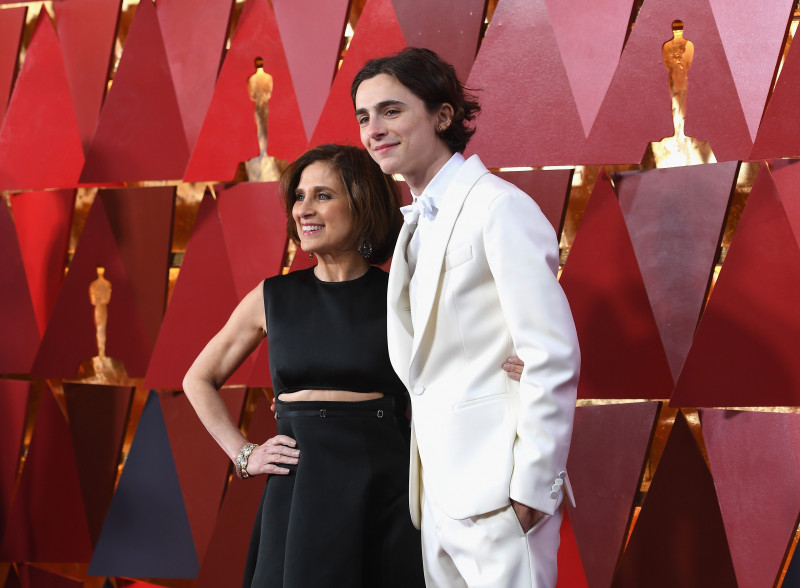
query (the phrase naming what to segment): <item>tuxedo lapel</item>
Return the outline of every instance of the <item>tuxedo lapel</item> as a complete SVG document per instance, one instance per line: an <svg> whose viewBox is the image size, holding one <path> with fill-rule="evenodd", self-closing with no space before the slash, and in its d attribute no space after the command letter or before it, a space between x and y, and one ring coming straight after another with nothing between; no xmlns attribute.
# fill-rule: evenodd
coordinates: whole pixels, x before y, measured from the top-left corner
<svg viewBox="0 0 800 588"><path fill-rule="evenodd" d="M407 386L413 334L413 329L410 309L409 288L410 274L407 256L407 247L414 230L411 225L404 223L399 234L392 259L387 291L387 335L390 360L395 370Z"/></svg>
<svg viewBox="0 0 800 588"><path fill-rule="evenodd" d="M418 260L415 271L418 277L418 294L417 307L419 323L418 328L413 331L413 341L410 358L410 379L420 370L416 369L418 351L428 325L434 301L438 290L445 252L456 221L468 194L479 178L489 172L477 156L473 155L462 166L448 188L433 225L436 229L426 236L426 242L421 243Z"/></svg>

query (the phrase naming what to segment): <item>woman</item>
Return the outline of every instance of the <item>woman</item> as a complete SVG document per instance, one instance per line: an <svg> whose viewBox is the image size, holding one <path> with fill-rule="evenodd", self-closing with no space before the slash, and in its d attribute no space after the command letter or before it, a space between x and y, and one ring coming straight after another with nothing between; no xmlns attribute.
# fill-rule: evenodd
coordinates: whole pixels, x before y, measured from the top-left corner
<svg viewBox="0 0 800 588"><path fill-rule="evenodd" d="M424 587L419 533L412 526L408 511L408 427L406 390L390 366L386 338L386 273L370 264L384 263L391 253L402 221L398 188L363 150L351 146L324 145L306 152L286 169L279 184L288 219L287 230L292 240L318 259L316 267L265 280L242 299L226 324L199 355L184 378L184 389L203 424L234 463L239 477L270 474L254 526L243 586ZM217 390L267 335L269 339L270 368L276 401L277 435L258 446L247 441L229 415ZM522 368L510 363L505 368L514 378Z"/></svg>

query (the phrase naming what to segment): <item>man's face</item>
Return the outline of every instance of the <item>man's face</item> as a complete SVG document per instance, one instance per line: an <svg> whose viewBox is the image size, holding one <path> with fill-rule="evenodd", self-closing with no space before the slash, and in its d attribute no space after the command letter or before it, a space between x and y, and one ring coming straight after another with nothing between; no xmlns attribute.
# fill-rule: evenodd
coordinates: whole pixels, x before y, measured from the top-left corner
<svg viewBox="0 0 800 588"><path fill-rule="evenodd" d="M428 112L423 101L396 79L386 74L380 74L361 83L356 94L356 117L360 127L361 141L372 157L380 166L384 173L402 175L414 189L416 184L426 185L451 154L446 144L436 133L437 125L449 124L452 108L447 103L433 113Z"/></svg>

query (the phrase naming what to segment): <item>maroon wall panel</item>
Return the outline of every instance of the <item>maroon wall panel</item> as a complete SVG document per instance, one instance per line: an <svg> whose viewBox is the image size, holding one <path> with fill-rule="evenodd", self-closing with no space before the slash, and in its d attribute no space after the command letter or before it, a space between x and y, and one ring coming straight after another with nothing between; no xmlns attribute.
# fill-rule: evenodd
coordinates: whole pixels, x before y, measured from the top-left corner
<svg viewBox="0 0 800 588"><path fill-rule="evenodd" d="M26 409L31 386L29 382L0 379L0 538L4 534L8 514L10 510L13 493L16 480L25 423Z"/></svg>
<svg viewBox="0 0 800 588"><path fill-rule="evenodd" d="M133 388L88 384L64 383L64 391L71 435L92 544L97 542L113 494L129 410L132 398Z"/></svg>
<svg viewBox="0 0 800 588"><path fill-rule="evenodd" d="M255 517L266 483L267 476L258 476L244 480L234 476L226 492L209 547L200 569L195 588L216 588L222 586L238 586L242 584L248 547ZM276 421L263 394L259 398L247 436L250 441L260 444L276 434Z"/></svg>
<svg viewBox="0 0 800 588"><path fill-rule="evenodd" d="M28 287L24 264L11 217L6 206L0 205L0 259L0 319L5 335L0 338L0 374L11 373L21 374L29 371L37 352L40 337L33 305Z"/></svg>
<svg viewBox="0 0 800 588"><path fill-rule="evenodd" d="M634 0L615 0L600 2L593 0L573 0L569 2L558 0L545 0L557 42L557 46L564 64L585 134L588 135L617 66L626 36Z"/></svg>
<svg viewBox="0 0 800 588"><path fill-rule="evenodd" d="M713 292L705 310L692 346L670 402L673 406L732 407L751 406L796 406L800 404L800 365L797 361L794 346L800 334L800 315L797 308L796 293L800 288L800 250L769 170L763 165L756 179Z"/></svg>
<svg viewBox="0 0 800 588"><path fill-rule="evenodd" d="M41 344L32 371L36 377L71 378L76 376L80 364L98 354L93 306L89 296L89 286L97 277L97 265L105 267L105 278L111 282L112 293L108 308L106 352L108 356L123 363L130 377L142 377L145 372L151 349L144 324L138 309L137 298L118 246L102 197L96 197L91 208L67 276ZM144 229L138 236L146 237L148 233Z"/></svg>
<svg viewBox="0 0 800 588"><path fill-rule="evenodd" d="M105 190L99 192L122 260L130 283L146 335L149 349L154 346L165 308L171 240L174 187L148 187Z"/></svg>
<svg viewBox="0 0 800 588"><path fill-rule="evenodd" d="M63 54L79 130L84 151L88 151L95 129L106 89L120 8L121 0L71 0L67 2L56 2L53 6L55 14L57 31Z"/></svg>
<svg viewBox="0 0 800 588"><path fill-rule="evenodd" d="M773 76L784 45L784 40L792 10L796 3L792 0L709 0L736 86L741 105L747 122L751 140L755 140L768 95L770 91ZM743 23L746 23L747 33L743 34Z"/></svg>
<svg viewBox="0 0 800 588"><path fill-rule="evenodd" d="M204 118L212 97L226 39L233 0L205 0L200 10L194 0L159 0L156 8L175 91L180 110L188 148L192 149L197 139Z"/></svg>
<svg viewBox="0 0 800 588"><path fill-rule="evenodd" d="M82 588L84 584L81 580L61 575L30 565L23 565L20 567L22 588Z"/></svg>
<svg viewBox="0 0 800 588"><path fill-rule="evenodd" d="M64 279L64 271L74 208L75 189L12 194L10 199L18 241L25 267L30 292L40 333L44 334Z"/></svg>
<svg viewBox="0 0 800 588"><path fill-rule="evenodd" d="M277 182L256 182L239 184L218 194L218 206L227 250L239 300L243 297L264 279L281 273L286 247L286 216L277 191ZM268 364L268 351L266 339L254 353L256 359L247 386L272 387Z"/></svg>
<svg viewBox="0 0 800 588"><path fill-rule="evenodd" d="M36 189L75 186L84 160L80 137L60 46L46 10L42 9L0 131L0 189Z"/></svg>
<svg viewBox="0 0 800 588"><path fill-rule="evenodd" d="M792 539L800 510L800 423L800 415L757 412L745 412L707 409L701 411L702 431L717 492L739 586L771 588L779 574L783 558ZM751 516L753 500L760 504L758 516ZM764 471L770 471L770 484L763 484Z"/></svg>
<svg viewBox="0 0 800 588"><path fill-rule="evenodd" d="M564 218L565 207L571 184L573 169L559 169L557 170L533 170L514 172L498 172L496 175L512 183L525 192L535 201L556 231L556 235L560 236Z"/></svg>
<svg viewBox="0 0 800 588"><path fill-rule="evenodd" d="M517 166L537 166L575 163L583 147L585 136L565 68L558 50L555 36L544 0L505 0L498 5L467 82L468 87L482 90L480 96L482 111L477 124L477 131L468 148L468 153L478 153L488 167Z"/></svg>
<svg viewBox="0 0 800 588"><path fill-rule="evenodd" d="M560 532L560 544L557 558L558 574L556 588L588 588L586 576L584 571L569 514L565 509L563 516Z"/></svg>
<svg viewBox="0 0 800 588"><path fill-rule="evenodd" d="M31 443L12 506L0 551L0 559L10 561L89 562L91 555L91 545L76 463L67 422L52 393L46 388L42 394Z"/></svg>
<svg viewBox="0 0 800 588"><path fill-rule="evenodd" d="M361 15L352 40L332 86L310 144L317 145L330 142L361 146L359 128L355 118L353 104L350 92L352 81L357 73L369 59L393 54L407 46L395 12L391 0L368 0Z"/></svg>
<svg viewBox="0 0 800 588"><path fill-rule="evenodd" d="M212 535L225 488L231 462L203 426L183 392L170 391L160 393L159 397L186 510L191 528L198 560L202 561ZM239 423L246 391L243 387L222 390L222 397L234 422Z"/></svg>
<svg viewBox="0 0 800 588"><path fill-rule="evenodd" d="M673 134L668 72L662 59L662 45L672 38L671 23L678 18L684 22L685 37L695 44L694 58L688 72L688 87L686 109L686 135L709 141L718 161L744 159L748 157L751 141L728 63L708 0L645 0L624 50L618 67L597 117L582 158L583 163L636 163L640 161L649 142L658 141Z"/></svg>
<svg viewBox="0 0 800 588"><path fill-rule="evenodd" d="M755 159L762 159L792 157L800 157L800 119L797 115L796 106L800 100L800 44L794 42L789 50L781 72L763 115L751 156Z"/></svg>
<svg viewBox="0 0 800 588"><path fill-rule="evenodd" d="M678 414L631 537L621 561L613 586L617 588L673 588L677 586L684 588L735 588L737 584L713 481L700 451L682 414Z"/></svg>
<svg viewBox="0 0 800 588"><path fill-rule="evenodd" d="M668 398L672 390L672 378L635 255L616 196L604 171L594 188L561 278L561 284L569 300L583 353L578 392L578 398Z"/></svg>
<svg viewBox="0 0 800 588"><path fill-rule="evenodd" d="M480 39L486 7L486 0L441 0L423 3L413 0L392 0L400 26L409 45L428 48L434 51L443 59L454 66L458 78L463 82L467 80L476 55Z"/></svg>
<svg viewBox="0 0 800 588"><path fill-rule="evenodd" d="M688 166L622 174L615 181L621 206L670 366L673 379L677 379L689 350L704 302L738 165L735 161L719 164Z"/></svg>
<svg viewBox="0 0 800 588"><path fill-rule="evenodd" d="M781 201L783 205L795 236L800 236L800 165L789 165L780 169L775 170L774 162L770 168L774 170L772 174L780 195Z"/></svg>
<svg viewBox="0 0 800 588"><path fill-rule="evenodd" d="M289 161L294 160L306 147L307 141L292 81L274 14L267 0L249 0L244 8L235 34L218 79L212 99L185 175L185 181L199 181L232 180L239 164L259 155L257 127L254 115L254 103L249 94L248 79L256 72L255 59L260 56L264 61L263 70L273 77L273 89L269 104L267 154Z"/></svg>
<svg viewBox="0 0 800 588"><path fill-rule="evenodd" d="M145 385L152 388L182 388L183 376L204 346L225 323L238 302L216 204L213 198L207 193L199 210L177 281L175 285L147 372ZM231 377L228 384L244 384L252 368L252 357Z"/></svg>
<svg viewBox="0 0 800 588"><path fill-rule="evenodd" d="M124 49L86 158L86 164L81 175L81 181L89 183L112 183L125 181L170 180L182 178L189 154L163 40L152 0L139 2L125 44Z"/></svg>
<svg viewBox="0 0 800 588"><path fill-rule="evenodd" d="M27 7L8 8L0 11L0 123L2 123L8 102L15 73L17 68L19 47L25 21Z"/></svg>
<svg viewBox="0 0 800 588"><path fill-rule="evenodd" d="M609 586L625 541L630 514L638 491L658 408L657 402L580 407L576 409L573 435L568 464L568 469L578 508L569 510L587 578L591 586Z"/></svg>
<svg viewBox="0 0 800 588"><path fill-rule="evenodd" d="M273 6L301 113L306 137L311 136L318 121L330 89L336 71L345 28L349 4L349 0L327 0L323 3L316 0L273 0Z"/></svg>

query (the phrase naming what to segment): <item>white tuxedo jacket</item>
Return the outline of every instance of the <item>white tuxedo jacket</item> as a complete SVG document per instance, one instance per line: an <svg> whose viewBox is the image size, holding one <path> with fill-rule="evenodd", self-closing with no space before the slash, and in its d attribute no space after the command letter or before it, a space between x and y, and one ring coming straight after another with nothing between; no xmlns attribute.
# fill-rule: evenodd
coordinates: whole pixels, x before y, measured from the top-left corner
<svg viewBox="0 0 800 588"><path fill-rule="evenodd" d="M557 280L558 248L552 227L530 197L511 184L491 174L476 155L467 160L449 186L431 232L420 246L417 265L419 325L412 327L408 285L410 278L406 250L415 225L403 225L394 254L388 286L388 340L391 363L410 391L413 411L410 484L411 517L417 528L420 524L421 467L425 467L425 493L451 518L462 519L508 506L511 498L551 515L561 501L560 491L567 489L566 462L571 436L579 368L579 347L570 309ZM509 379L501 367L507 357L516 354L526 363L519 383Z"/></svg>

